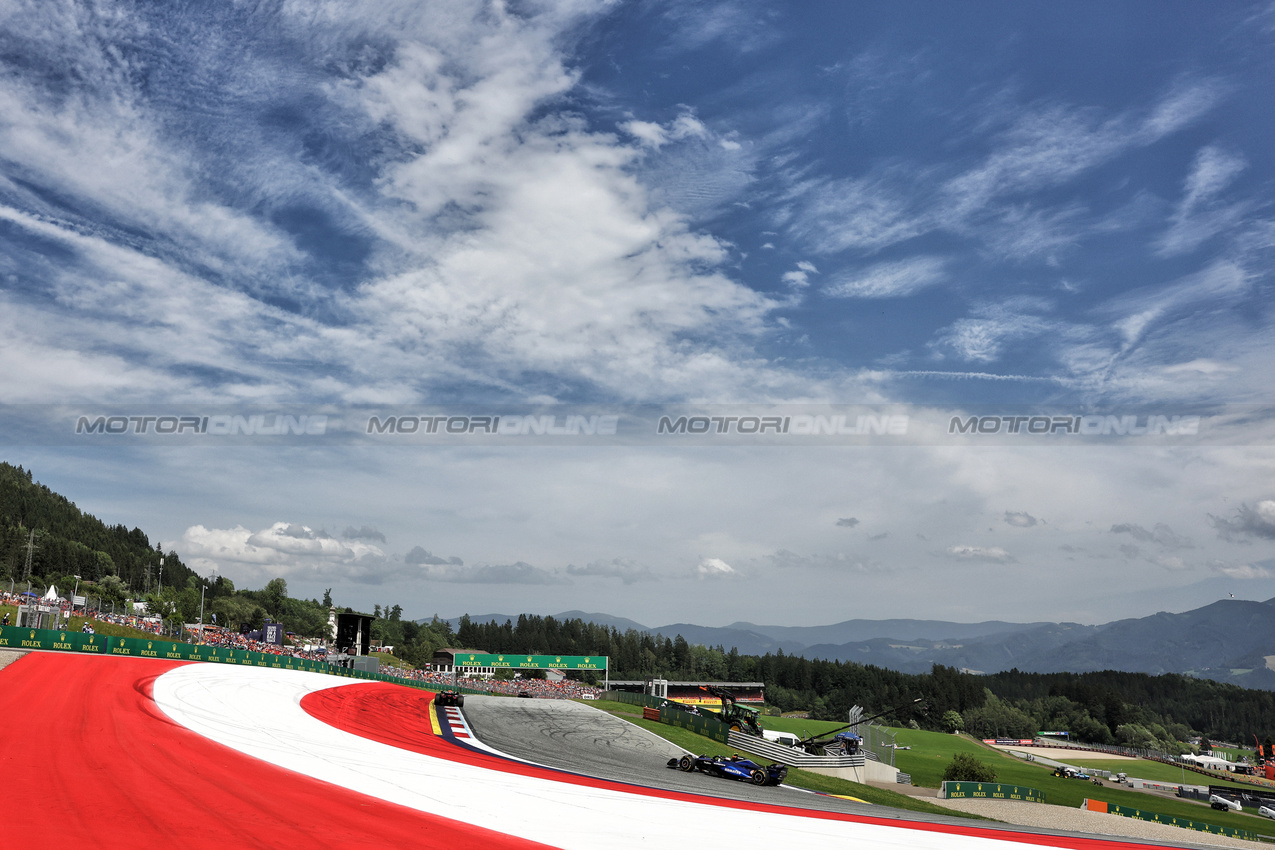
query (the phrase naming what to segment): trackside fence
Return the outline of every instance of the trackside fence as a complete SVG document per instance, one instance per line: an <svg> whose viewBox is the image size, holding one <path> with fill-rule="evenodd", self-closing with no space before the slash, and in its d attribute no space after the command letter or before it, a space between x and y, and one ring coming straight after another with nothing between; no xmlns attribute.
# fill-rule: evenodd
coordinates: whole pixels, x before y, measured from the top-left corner
<svg viewBox="0 0 1275 850"><path fill-rule="evenodd" d="M437 690L439 685L377 672L369 672L335 666L322 661L215 646L180 643L148 638L127 638L68 631L0 626L0 649L61 651L84 654L152 658L307 671L349 678L390 682L420 689ZM464 693L486 693L465 688L455 688Z"/></svg>
<svg viewBox="0 0 1275 850"><path fill-rule="evenodd" d="M698 734L723 743L728 743L730 739L730 727L725 723L711 716L696 714L670 707L667 700L646 695L620 691L606 691L601 698L658 710L660 722L689 730Z"/></svg>
<svg viewBox="0 0 1275 850"><path fill-rule="evenodd" d="M1260 837L1246 830L1209 824L1202 821L1150 812L1133 807L1116 805L1097 800L1086 799L1080 807L1088 810L1103 812L1144 821L1158 823L1251 841L1258 841Z"/></svg>

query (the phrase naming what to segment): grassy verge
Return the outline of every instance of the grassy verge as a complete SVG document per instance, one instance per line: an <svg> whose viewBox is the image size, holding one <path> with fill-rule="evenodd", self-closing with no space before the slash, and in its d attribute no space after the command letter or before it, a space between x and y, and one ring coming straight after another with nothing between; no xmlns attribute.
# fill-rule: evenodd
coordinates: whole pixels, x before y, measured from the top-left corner
<svg viewBox="0 0 1275 850"><path fill-rule="evenodd" d="M1250 783L1239 782L1220 775L1214 776L1185 770L1181 767L1144 759L1092 760L1072 758L1068 754L1054 759L1073 766L1094 770L1107 770L1113 772L1123 772L1131 777L1177 785L1227 785L1238 789L1275 791Z"/></svg>
<svg viewBox="0 0 1275 850"><path fill-rule="evenodd" d="M912 775L914 784L936 788L941 781L943 770L957 752L969 753L995 770L997 782L1031 787L1044 791L1048 804L1078 808L1086 798L1157 813L1242 829L1261 835L1275 837L1275 822L1259 817L1254 813L1236 813L1213 810L1205 803L1173 797L1154 795L1107 783L1100 787L1086 781L1052 776L1052 769L1037 762L1028 762L987 746L966 736L901 729L897 733L897 743L912 749L896 753L896 766ZM1128 764L1125 760L1105 762L1105 770L1114 764ZM1135 775L1126 766L1117 769ZM1178 778L1164 780L1176 784L1180 782ZM1187 784L1203 784L1189 779Z"/></svg>
<svg viewBox="0 0 1275 850"><path fill-rule="evenodd" d="M865 802L904 810L960 817L972 817L939 806L926 800L912 797L888 790L797 769L790 769L785 783L799 788L855 798ZM641 707L613 701L589 700L587 704L627 720L691 752L710 756L731 754L735 751L728 746L681 728L643 719ZM775 728L770 723L781 718L767 717L764 724L768 728ZM800 734L800 729L783 729ZM808 727L812 721L798 721ZM833 729L837 724L833 723L828 726ZM813 729L807 734L816 734Z"/></svg>

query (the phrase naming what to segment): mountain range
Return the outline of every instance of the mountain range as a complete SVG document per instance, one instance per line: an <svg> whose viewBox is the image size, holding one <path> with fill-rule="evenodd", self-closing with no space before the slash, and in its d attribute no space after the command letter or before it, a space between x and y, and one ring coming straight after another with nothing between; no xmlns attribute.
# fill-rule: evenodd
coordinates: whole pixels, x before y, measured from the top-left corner
<svg viewBox="0 0 1275 850"><path fill-rule="evenodd" d="M1021 623L991 621L969 624L930 620L850 620L826 626L775 626L738 622L720 628L681 623L652 627L609 614L569 611L553 615L558 620L577 619L624 631L630 629L670 638L680 635L688 642L753 655L782 652L811 659L847 661L910 673L928 673L935 663L974 673L993 673L1012 669L1040 673L1112 670L1153 674L1177 673L1231 683L1248 688L1275 690L1275 599L1264 601L1225 599L1182 613L1159 612L1154 615L1096 625L1045 622ZM474 623L517 621L517 615L468 615ZM460 618L449 619L455 629Z"/></svg>

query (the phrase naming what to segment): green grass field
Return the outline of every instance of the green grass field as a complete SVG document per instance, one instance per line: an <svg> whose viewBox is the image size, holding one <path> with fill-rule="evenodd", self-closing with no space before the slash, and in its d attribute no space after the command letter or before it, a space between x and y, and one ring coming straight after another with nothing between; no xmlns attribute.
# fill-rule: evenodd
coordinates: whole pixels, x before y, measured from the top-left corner
<svg viewBox="0 0 1275 850"><path fill-rule="evenodd" d="M914 786L939 788L945 769L957 753L965 752L994 768L999 783L1032 787L1044 792L1048 804L1078 808L1086 798L1157 813L1242 829L1275 839L1275 822L1247 813L1220 812L1196 801L1158 796L1107 783L1100 787L1086 781L1052 776L1052 769L1036 762L1028 762L989 747L968 736L904 729L893 729L898 746L911 748L896 751L895 763L898 769L911 775ZM892 792L796 770L790 772L790 784L859 798L882 805L929 811L936 807ZM715 755L729 754L729 748L691 732L642 719L640 707L617 702L589 701L593 705L620 716L694 752ZM1180 768L1176 779L1166 775L1175 771L1171 766L1139 760L1090 761L1059 759L1071 764L1112 769L1111 765L1122 765L1116 769L1145 779L1176 784L1181 782ZM762 726L802 734L802 723L811 730L807 734L821 733L839 727L838 723L789 718L765 717ZM1187 784L1208 784L1208 779L1199 775L1194 782L1188 773ZM1146 765L1148 770L1130 771L1131 764ZM1153 767L1162 768L1167 773L1150 776ZM845 790L834 790L823 783L834 783Z"/></svg>
<svg viewBox="0 0 1275 850"><path fill-rule="evenodd" d="M1217 825L1242 829L1275 838L1275 822L1259 817L1254 813L1236 813L1213 810L1204 803L1172 797L1162 797L1107 783L1100 787L1085 781L1052 776L1052 769L1036 762L1028 762L986 746L972 738L941 733L898 729L896 743L913 748L896 752L896 767L912 775L913 784L929 787L938 787L944 769L958 751L969 753L996 770L996 782L1028 786L1045 792L1047 804L1077 807L1087 798L1162 814L1198 820ZM1127 766L1135 761L1122 759L1095 765L1110 770L1115 763L1123 766L1114 769L1138 776ZM1180 769L1176 778L1165 777L1163 781L1177 784L1181 782ZM1200 777L1198 781L1188 778L1187 784L1209 784L1207 779ZM1156 765L1173 770L1169 765L1139 761L1138 764ZM1055 759L1080 766L1080 760ZM1160 782L1153 776L1137 777ZM1096 759L1085 764L1096 764Z"/></svg>
<svg viewBox="0 0 1275 850"><path fill-rule="evenodd" d="M1202 785L1224 785L1240 788L1254 789L1256 784L1239 782L1218 776L1210 776L1185 770L1181 767L1154 761L1140 759L1102 760L1090 760L1067 757L1061 757L1056 759L1070 765L1087 769L1106 770L1114 772L1123 772L1130 776L1155 782L1163 782L1173 784ZM1274 794L1275 789L1269 789Z"/></svg>

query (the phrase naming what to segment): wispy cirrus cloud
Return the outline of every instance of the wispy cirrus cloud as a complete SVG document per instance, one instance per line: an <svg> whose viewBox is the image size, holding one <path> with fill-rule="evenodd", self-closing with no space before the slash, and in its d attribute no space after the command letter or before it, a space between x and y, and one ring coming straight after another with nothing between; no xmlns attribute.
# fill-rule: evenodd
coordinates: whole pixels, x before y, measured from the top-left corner
<svg viewBox="0 0 1275 850"><path fill-rule="evenodd" d="M1007 345L1041 335L1058 327L1058 321L1027 312L1031 308L1040 308L1040 302L1033 300L981 306L974 310L975 315L959 319L941 332L928 345L938 355L952 354L966 361L987 363L1000 359Z"/></svg>
<svg viewBox="0 0 1275 850"><path fill-rule="evenodd" d="M1153 529L1149 530L1139 525L1129 523L1114 524L1109 531L1114 534L1126 534L1141 542L1154 544L1168 550L1174 550L1194 548L1194 544L1187 538L1177 533L1169 526L1163 523L1157 523Z"/></svg>
<svg viewBox="0 0 1275 850"><path fill-rule="evenodd" d="M648 147L714 140L711 131L688 110L663 125L632 123L633 144L591 129L559 101L577 82L562 41L596 10L563 6L522 17L390 2L362 19L352 7L324 6L326 11L209 9L190 22L154 11L118 21L45 15L32 6L16 14L15 31L42 29L47 37L23 46L53 68L68 60L83 71L74 97L60 97L46 77L10 75L0 87L0 138L11 163L7 215L24 234L7 261L13 274L48 280L49 241L61 255L62 333L41 334L37 360L69 360L80 346L160 368L175 351L187 362L170 377L193 393L211 390L240 398L306 395L361 401L409 400L431 386L480 385L499 395L544 398L556 388L599 388L622 395L733 393L760 386L806 387L806 381L738 352L764 333L776 303L726 275L728 245L689 226L634 179L631 169ZM191 38L195 53L143 87L133 70L163 64L143 34L192 28L224 38ZM184 109L196 85L212 86L220 99L210 113ZM275 39L286 37L293 48L288 85L279 85ZM10 303L28 327L42 324L40 303L19 296ZM188 317L226 321L211 333L176 328ZM146 45L124 63L110 45L122 38ZM118 389L135 397L163 386L139 377ZM273 121L286 114L302 126L285 134ZM132 373L126 368L98 387L117 386ZM721 137L722 156L741 147ZM224 133L228 114L240 131Z"/></svg>
<svg viewBox="0 0 1275 850"><path fill-rule="evenodd" d="M832 278L823 290L824 294L840 298L881 298L904 297L942 282L945 276L945 262L942 258L921 256L895 262L880 263L858 272L842 273Z"/></svg>
<svg viewBox="0 0 1275 850"><path fill-rule="evenodd" d="M519 561L511 564L465 566L454 564L419 564L417 578L438 582L462 584L524 585L557 585L570 584L569 580L554 571L544 569Z"/></svg>
<svg viewBox="0 0 1275 850"><path fill-rule="evenodd" d="M1171 225L1158 242L1157 249L1161 255L1171 256L1192 251L1209 239L1221 233L1235 231L1252 204L1244 201L1225 203L1220 196L1249 165L1242 155L1213 146L1206 146L1199 151L1184 182L1183 195L1171 219Z"/></svg>

